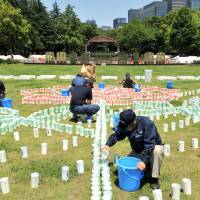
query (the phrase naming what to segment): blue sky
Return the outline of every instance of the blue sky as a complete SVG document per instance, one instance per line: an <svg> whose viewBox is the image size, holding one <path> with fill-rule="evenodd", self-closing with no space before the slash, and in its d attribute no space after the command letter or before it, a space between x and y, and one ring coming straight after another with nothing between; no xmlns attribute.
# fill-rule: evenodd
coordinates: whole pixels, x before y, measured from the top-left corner
<svg viewBox="0 0 200 200"><path fill-rule="evenodd" d="M84 22L88 19L95 19L98 26L106 25L111 26L113 25L113 19L119 17L128 17L128 10L131 8L140 8L149 3L153 1L154 0L56 0L60 8L63 10L66 6L69 3L75 7L75 11L78 16L81 20L83 22ZM55 0L42 0L42 1L46 7L50 10L51 10L53 2L55 2Z"/></svg>

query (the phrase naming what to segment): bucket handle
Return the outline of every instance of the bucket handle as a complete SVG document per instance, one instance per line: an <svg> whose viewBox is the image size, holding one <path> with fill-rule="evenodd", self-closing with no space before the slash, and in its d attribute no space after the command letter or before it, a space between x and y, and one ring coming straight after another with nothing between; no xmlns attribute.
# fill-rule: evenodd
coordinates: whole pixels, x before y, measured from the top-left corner
<svg viewBox="0 0 200 200"><path fill-rule="evenodd" d="M136 178L131 176L127 173L126 169L122 168L123 171L126 175L127 176L131 179L134 179L136 181L140 181L141 178L142 180L143 175L142 177L142 173L140 174L140 178Z"/></svg>

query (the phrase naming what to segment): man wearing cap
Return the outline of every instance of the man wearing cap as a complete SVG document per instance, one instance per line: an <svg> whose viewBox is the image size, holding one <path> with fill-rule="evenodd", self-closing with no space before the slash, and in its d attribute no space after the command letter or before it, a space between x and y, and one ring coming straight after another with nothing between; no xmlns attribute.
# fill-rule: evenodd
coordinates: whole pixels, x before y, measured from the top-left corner
<svg viewBox="0 0 200 200"><path fill-rule="evenodd" d="M2 100L5 96L5 86L3 82L1 80L0 83L0 107L2 107L1 98Z"/></svg>
<svg viewBox="0 0 200 200"><path fill-rule="evenodd" d="M73 118L70 120L76 122L79 120L77 115L79 114L83 115L84 120L93 118L91 117L98 112L100 108L98 105L92 104L91 105L92 95L92 81L88 79L86 79L83 85L78 85L71 88L70 89L71 97L70 106L70 110L73 114Z"/></svg>
<svg viewBox="0 0 200 200"><path fill-rule="evenodd" d="M129 109L120 113L120 121L114 133L109 137L106 144L103 148L103 150L110 151L110 147L117 143L119 141L124 139L128 137L132 150L129 156L137 157L142 160L137 164L138 169L143 170L147 169L147 165L150 165L151 169L151 178L150 187L153 189L159 189L160 187L158 180L163 157L162 142L160 136L157 131L157 129L153 121L152 121L147 117L141 116L137 116L133 110Z"/></svg>

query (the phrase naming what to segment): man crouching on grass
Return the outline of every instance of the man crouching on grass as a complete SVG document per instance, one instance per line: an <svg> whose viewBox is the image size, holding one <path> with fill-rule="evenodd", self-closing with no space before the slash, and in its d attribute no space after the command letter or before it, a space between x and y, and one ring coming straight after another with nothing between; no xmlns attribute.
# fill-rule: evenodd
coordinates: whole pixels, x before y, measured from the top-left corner
<svg viewBox="0 0 200 200"><path fill-rule="evenodd" d="M162 163L163 155L163 149L162 142L160 136L157 131L155 124L147 117L141 116L137 116L133 110L129 109L120 113L120 121L114 133L108 138L107 142L103 148L103 150L110 151L110 147L117 143L119 141L124 139L128 137L132 151L128 156L139 158L142 161L137 164L138 169L142 170L147 170L147 166L150 165L151 171L151 177L150 186L153 190L160 188L159 182L160 168Z"/></svg>

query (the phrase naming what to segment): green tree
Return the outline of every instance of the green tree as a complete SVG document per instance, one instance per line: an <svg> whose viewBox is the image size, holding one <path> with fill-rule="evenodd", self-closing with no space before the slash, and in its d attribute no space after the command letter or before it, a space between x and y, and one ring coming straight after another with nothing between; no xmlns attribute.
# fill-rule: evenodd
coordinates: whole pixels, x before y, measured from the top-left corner
<svg viewBox="0 0 200 200"><path fill-rule="evenodd" d="M73 51L75 52L79 52L79 51L84 49L84 38L82 34L81 33L81 23L79 19L76 15L74 11L72 6L69 4L64 12L60 17L58 21L57 30L58 37L56 42L59 47L63 49L68 53Z"/></svg>
<svg viewBox="0 0 200 200"><path fill-rule="evenodd" d="M59 17L60 17L61 13L60 14L60 9L57 3L58 2L54 2L53 4L53 8L51 12L50 10L50 17L55 20Z"/></svg>
<svg viewBox="0 0 200 200"><path fill-rule="evenodd" d="M170 32L170 44L173 48L177 50L178 53L182 55L186 54L186 55L191 53L193 50L193 45L195 41L196 33L196 29L194 24L192 18L191 10L185 7L183 8L181 8L177 13L173 21Z"/></svg>
<svg viewBox="0 0 200 200"><path fill-rule="evenodd" d="M98 29L96 24L91 24L83 23L81 27L81 32L84 37L84 43L85 43L92 38L98 35Z"/></svg>
<svg viewBox="0 0 200 200"><path fill-rule="evenodd" d="M27 20L25 20L21 14L20 10L13 7L7 2L2 2L4 1L0 0L0 45L5 53L15 53L19 52L19 49L28 48L31 44L31 42L29 36L30 29L31 27Z"/></svg>

